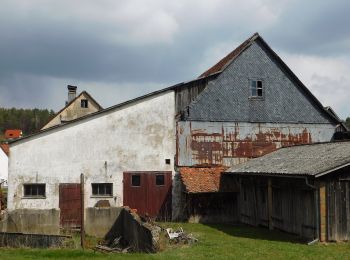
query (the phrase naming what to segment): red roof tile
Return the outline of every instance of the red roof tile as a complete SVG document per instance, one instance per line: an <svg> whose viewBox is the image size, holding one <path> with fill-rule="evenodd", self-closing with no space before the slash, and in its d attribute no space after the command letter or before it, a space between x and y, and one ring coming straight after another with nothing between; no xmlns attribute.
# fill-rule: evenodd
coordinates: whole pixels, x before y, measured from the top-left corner
<svg viewBox="0 0 350 260"><path fill-rule="evenodd" d="M5 138L8 139L13 139L22 137L22 130L18 129L9 129L5 131Z"/></svg>
<svg viewBox="0 0 350 260"><path fill-rule="evenodd" d="M220 191L220 187L221 175L228 167L214 167L208 168L186 167L180 167L180 170L179 170L182 181L186 188L186 192L191 193L199 193L216 192Z"/></svg>
<svg viewBox="0 0 350 260"><path fill-rule="evenodd" d="M9 145L7 144L0 144L0 148L8 155L9 155Z"/></svg>

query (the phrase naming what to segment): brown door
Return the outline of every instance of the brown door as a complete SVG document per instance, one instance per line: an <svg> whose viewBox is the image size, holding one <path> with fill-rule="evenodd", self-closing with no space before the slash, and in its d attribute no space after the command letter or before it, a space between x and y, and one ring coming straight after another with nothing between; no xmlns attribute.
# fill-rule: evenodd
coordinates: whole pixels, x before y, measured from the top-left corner
<svg viewBox="0 0 350 260"><path fill-rule="evenodd" d="M67 184L59 184L59 197L60 219L60 223L62 227L81 227L81 193L80 184L69 183Z"/></svg>
<svg viewBox="0 0 350 260"><path fill-rule="evenodd" d="M124 172L123 181L123 202L124 206L128 206L133 209L136 209L138 213L143 216L157 217L162 219L169 218L171 213L171 195L172 179L171 172L146 171L146 172Z"/></svg>

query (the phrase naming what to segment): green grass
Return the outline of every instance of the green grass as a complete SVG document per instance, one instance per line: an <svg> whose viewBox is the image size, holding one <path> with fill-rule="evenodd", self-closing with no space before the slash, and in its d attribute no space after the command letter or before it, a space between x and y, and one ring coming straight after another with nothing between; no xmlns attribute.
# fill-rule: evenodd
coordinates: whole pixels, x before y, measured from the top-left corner
<svg viewBox="0 0 350 260"><path fill-rule="evenodd" d="M149 259L207 259L211 258L218 259L298 259L350 259L350 243L339 243L317 244L310 246L300 243L297 237L276 231L268 231L267 229L242 226L222 225L209 225L181 223L163 223L162 226L167 227L173 227L182 226L186 232L191 233L200 240L198 243L192 245L170 246L162 252L155 254L109 254L95 253L91 250L69 249L0 249L0 259L68 259L72 258L77 259L138 259L142 258Z"/></svg>

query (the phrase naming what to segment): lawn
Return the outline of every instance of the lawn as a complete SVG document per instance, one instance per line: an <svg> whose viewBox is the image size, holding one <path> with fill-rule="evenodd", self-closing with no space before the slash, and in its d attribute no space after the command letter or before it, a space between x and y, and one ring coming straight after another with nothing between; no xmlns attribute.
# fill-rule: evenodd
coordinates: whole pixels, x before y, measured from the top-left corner
<svg viewBox="0 0 350 260"><path fill-rule="evenodd" d="M46 249L45 250L33 249L0 249L0 259L54 259L58 258L67 259L71 258L80 259L138 259L142 258L149 259L206 259L210 258L221 259L253 259L251 258L265 259L350 259L350 243L339 243L317 244L310 246L300 243L296 237L276 231L269 231L266 229L249 227L245 226L219 225L190 224L186 223L176 224L173 223L161 225L169 227L183 226L184 230L193 234L199 239L198 243L191 245L186 245L179 247L171 246L159 253L155 254L109 254L95 253L91 250Z"/></svg>

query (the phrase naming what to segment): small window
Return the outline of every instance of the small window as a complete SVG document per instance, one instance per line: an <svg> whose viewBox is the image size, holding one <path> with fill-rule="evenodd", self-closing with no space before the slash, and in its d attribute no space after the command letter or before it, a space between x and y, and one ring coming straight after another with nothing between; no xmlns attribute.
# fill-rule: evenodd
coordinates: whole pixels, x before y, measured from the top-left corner
<svg viewBox="0 0 350 260"><path fill-rule="evenodd" d="M251 80L250 83L251 97L263 97L263 85L261 80Z"/></svg>
<svg viewBox="0 0 350 260"><path fill-rule="evenodd" d="M45 193L46 185L44 184L24 184L24 197L45 197Z"/></svg>
<svg viewBox="0 0 350 260"><path fill-rule="evenodd" d="M88 100L86 99L82 99L81 102L81 107L84 108L88 108Z"/></svg>
<svg viewBox="0 0 350 260"><path fill-rule="evenodd" d="M165 181L164 174L157 174L156 177L156 184L157 186L161 186L165 184Z"/></svg>
<svg viewBox="0 0 350 260"><path fill-rule="evenodd" d="M141 186L141 176L139 175L132 175L132 186L137 186L135 187L140 186Z"/></svg>
<svg viewBox="0 0 350 260"><path fill-rule="evenodd" d="M92 183L92 195L95 196L111 196L113 195L112 188L112 183Z"/></svg>
<svg viewBox="0 0 350 260"><path fill-rule="evenodd" d="M171 162L171 160L169 159L165 159L165 163L169 165Z"/></svg>

